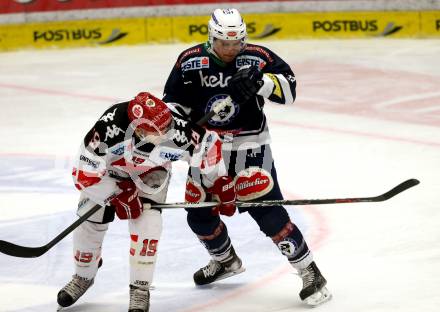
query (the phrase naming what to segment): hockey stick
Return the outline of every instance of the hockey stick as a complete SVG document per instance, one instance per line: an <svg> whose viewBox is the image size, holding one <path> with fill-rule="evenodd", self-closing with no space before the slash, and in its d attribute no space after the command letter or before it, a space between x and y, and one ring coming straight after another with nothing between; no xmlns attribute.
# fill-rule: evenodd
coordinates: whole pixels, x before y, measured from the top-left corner
<svg viewBox="0 0 440 312"><path fill-rule="evenodd" d="M44 254L56 244L69 234L81 224L86 221L89 217L98 211L102 207L99 205L95 205L88 211L53 239L47 244L39 247L27 247L14 244L6 241L0 240L0 252L11 256L25 258L33 258L38 257Z"/></svg>
<svg viewBox="0 0 440 312"><path fill-rule="evenodd" d="M259 201L237 202L237 206L242 208L259 207L278 205L307 205L330 204L348 203L371 202L378 202L385 201L406 190L420 183L417 179L410 179L401 183L389 191L381 195L372 197L339 198L331 199L316 199L294 200L273 200ZM27 258L38 257L45 253L56 244L102 207L99 205L95 205L88 211L46 245L39 247L29 247L21 246L5 241L0 241L0 252L11 256ZM205 202L190 204L192 203L181 203L157 204L148 204L148 208L159 208L163 209L178 208L211 208L217 206L219 202Z"/></svg>
<svg viewBox="0 0 440 312"><path fill-rule="evenodd" d="M74 230L81 224L100 209L103 207L97 204L88 211L69 226L47 244L39 247L29 247L17 245L6 241L0 240L0 252L12 256L26 258L33 258L41 256ZM229 96L217 105L208 113L197 122L198 125L203 125L211 118L222 110L231 103L232 99ZM115 196L113 193L106 201Z"/></svg>
<svg viewBox="0 0 440 312"><path fill-rule="evenodd" d="M378 202L385 201L406 190L420 183L417 179L410 179L401 183L389 191L381 195L372 197L339 198L331 199L315 199L293 200L272 200L258 201L236 202L237 207L245 208L270 206L279 205L308 205L331 204L349 203L370 202ZM191 203L181 202L183 203L153 204L152 203L151 208L159 208L163 209L176 208L211 208L217 206L219 202L209 202ZM150 207L148 203L145 208Z"/></svg>

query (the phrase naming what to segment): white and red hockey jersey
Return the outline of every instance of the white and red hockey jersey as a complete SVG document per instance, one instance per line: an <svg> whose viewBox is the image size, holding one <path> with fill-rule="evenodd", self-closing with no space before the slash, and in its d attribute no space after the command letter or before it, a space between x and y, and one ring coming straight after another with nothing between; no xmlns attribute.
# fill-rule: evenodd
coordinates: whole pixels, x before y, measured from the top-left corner
<svg viewBox="0 0 440 312"><path fill-rule="evenodd" d="M97 204L106 205L118 190L116 182L125 179L131 179L139 189L141 197L145 197L157 202L164 202L171 173L171 162L179 160L186 161L190 166L200 168L202 172L202 182L208 189L219 176L227 175L221 153L221 141L216 133L205 129L185 119L170 107L173 119L170 130L162 137L160 142L155 144L143 142L137 138L131 125L127 112L128 102L122 102L109 107L86 135L82 143L72 172L75 185L85 195Z"/></svg>

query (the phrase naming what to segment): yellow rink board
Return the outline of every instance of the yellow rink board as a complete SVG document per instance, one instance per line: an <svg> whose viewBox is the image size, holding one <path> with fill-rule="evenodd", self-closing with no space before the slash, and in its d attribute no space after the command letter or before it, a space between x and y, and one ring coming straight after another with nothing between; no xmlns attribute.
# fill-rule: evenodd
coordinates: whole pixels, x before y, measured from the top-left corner
<svg viewBox="0 0 440 312"><path fill-rule="evenodd" d="M0 25L0 50L10 50L26 48L75 47L88 46L126 45L145 43L190 42L204 42L207 37L207 26L208 16L177 16L175 17L155 17L97 20L71 21L41 23L15 24ZM278 39L358 38L386 37L391 38L440 38L440 11L410 12L318 12L250 14L243 14L247 23L249 36L251 40Z"/></svg>
<svg viewBox="0 0 440 312"><path fill-rule="evenodd" d="M440 38L440 11L432 11L428 12L420 12L421 20L421 22L420 37L433 37Z"/></svg>
<svg viewBox="0 0 440 312"><path fill-rule="evenodd" d="M145 19L141 18L131 19L70 21L43 23L35 23L8 25L0 25L0 49L6 50L26 48L43 48L58 47L62 48L88 46L94 46L118 44L137 44L145 41Z"/></svg>

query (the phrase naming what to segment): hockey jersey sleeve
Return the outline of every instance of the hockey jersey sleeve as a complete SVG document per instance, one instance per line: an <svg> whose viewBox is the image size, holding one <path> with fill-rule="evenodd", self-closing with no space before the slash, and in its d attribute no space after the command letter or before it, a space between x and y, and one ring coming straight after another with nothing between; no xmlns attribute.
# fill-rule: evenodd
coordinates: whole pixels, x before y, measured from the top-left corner
<svg viewBox="0 0 440 312"><path fill-rule="evenodd" d="M189 103L185 103L185 94L184 85L192 83L191 81L186 81L180 65L181 55L173 67L165 85L163 101L172 106L182 115L186 117L190 115L191 109Z"/></svg>
<svg viewBox="0 0 440 312"><path fill-rule="evenodd" d="M115 180L109 177L107 173L107 168L106 155L97 155L90 147L90 145L86 145L82 143L76 158L76 162L72 171L73 178L76 188L85 194L94 202L103 206L107 204L112 196L118 188L117 188Z"/></svg>
<svg viewBox="0 0 440 312"><path fill-rule="evenodd" d="M108 109L95 124L91 130L86 135L82 142L78 152L72 173L73 178L76 188L85 194L94 202L101 205L106 205L118 189L115 179L110 177L108 173L109 157L109 148L123 141L126 120L121 121L120 117L125 116L123 107L126 103L121 103L113 106Z"/></svg>
<svg viewBox="0 0 440 312"><path fill-rule="evenodd" d="M294 102L296 97L296 78L291 68L286 62L273 52L268 49L259 46L258 49L262 49L267 60L267 62L263 68L263 86L259 89L258 94L268 99L273 102L281 104L290 104Z"/></svg>

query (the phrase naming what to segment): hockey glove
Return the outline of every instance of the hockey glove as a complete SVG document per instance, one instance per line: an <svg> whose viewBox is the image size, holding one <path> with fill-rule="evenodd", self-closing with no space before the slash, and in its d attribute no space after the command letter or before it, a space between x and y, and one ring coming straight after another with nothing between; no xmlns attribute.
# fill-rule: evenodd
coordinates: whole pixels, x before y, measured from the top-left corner
<svg viewBox="0 0 440 312"><path fill-rule="evenodd" d="M219 198L220 204L213 208L212 214L216 215L223 214L221 215L231 216L235 213L236 209L235 201L236 199L235 185L232 178L228 176L222 176L217 179L212 187L208 191Z"/></svg>
<svg viewBox="0 0 440 312"><path fill-rule="evenodd" d="M138 196L138 191L136 186L130 179L125 181L117 182L118 187L123 191L120 194L110 201L113 206L118 217L123 220L126 219L135 219L139 217L143 210L143 206Z"/></svg>
<svg viewBox="0 0 440 312"><path fill-rule="evenodd" d="M251 66L240 70L233 75L228 84L229 93L233 101L238 104L243 104L256 95L259 90L263 85L263 74L260 69L256 66Z"/></svg>

